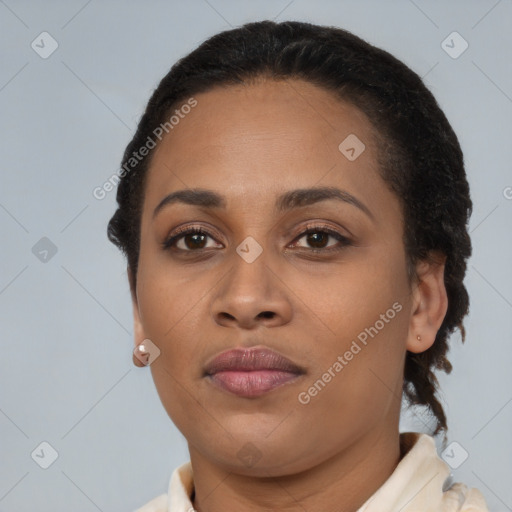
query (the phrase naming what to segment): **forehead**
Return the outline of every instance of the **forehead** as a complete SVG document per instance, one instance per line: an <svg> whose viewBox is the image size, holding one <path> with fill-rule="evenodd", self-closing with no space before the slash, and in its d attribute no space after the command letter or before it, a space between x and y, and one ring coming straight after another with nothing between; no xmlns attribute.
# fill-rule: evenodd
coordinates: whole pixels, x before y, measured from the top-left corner
<svg viewBox="0 0 512 512"><path fill-rule="evenodd" d="M235 201L249 194L262 200L293 188L321 185L342 186L357 192L364 189L367 197L378 195L383 184L379 177L374 129L363 113L350 103L342 101L328 91L303 80L261 80L253 84L220 87L195 95L196 106L183 115L155 149L146 182L145 209L153 207L162 195L176 189L201 187L223 191ZM347 144L361 154L354 161L346 157Z"/></svg>

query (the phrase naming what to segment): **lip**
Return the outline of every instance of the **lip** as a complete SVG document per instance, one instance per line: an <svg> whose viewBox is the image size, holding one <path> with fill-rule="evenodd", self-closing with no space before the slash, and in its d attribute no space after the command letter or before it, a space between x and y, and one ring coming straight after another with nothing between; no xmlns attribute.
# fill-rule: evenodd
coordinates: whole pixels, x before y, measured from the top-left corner
<svg viewBox="0 0 512 512"><path fill-rule="evenodd" d="M305 373L305 369L278 353L265 347L253 347L249 349L238 348L226 351L218 355L205 366L204 376L215 385L238 396L247 397L257 397L298 378Z"/></svg>

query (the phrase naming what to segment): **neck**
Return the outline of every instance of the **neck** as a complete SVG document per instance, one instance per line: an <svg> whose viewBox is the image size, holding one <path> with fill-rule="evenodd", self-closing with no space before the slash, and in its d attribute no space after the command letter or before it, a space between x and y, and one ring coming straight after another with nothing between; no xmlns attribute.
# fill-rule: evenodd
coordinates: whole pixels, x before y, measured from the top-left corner
<svg viewBox="0 0 512 512"><path fill-rule="evenodd" d="M401 458L400 438L397 428L390 432L383 431L369 432L345 449L307 470L280 476L265 477L240 474L231 468L220 467L204 457L191 446L189 447L194 476L195 495L193 505L198 512L216 512L239 509L249 512L272 511L277 509L290 511L319 510L336 510L340 512L355 512L391 475Z"/></svg>

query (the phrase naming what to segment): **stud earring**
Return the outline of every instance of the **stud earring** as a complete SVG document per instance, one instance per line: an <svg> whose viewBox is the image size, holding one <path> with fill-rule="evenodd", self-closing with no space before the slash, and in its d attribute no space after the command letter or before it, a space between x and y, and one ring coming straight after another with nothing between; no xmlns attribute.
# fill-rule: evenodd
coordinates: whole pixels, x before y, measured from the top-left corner
<svg viewBox="0 0 512 512"><path fill-rule="evenodd" d="M140 343L140 344L136 346L133 352L133 354L136 358L142 365L140 366L147 366L149 362L150 354L147 350L144 344L145 343Z"/></svg>
<svg viewBox="0 0 512 512"><path fill-rule="evenodd" d="M133 361L136 366L147 366L153 363L160 355L160 350L157 345L147 338L137 345L133 351Z"/></svg>

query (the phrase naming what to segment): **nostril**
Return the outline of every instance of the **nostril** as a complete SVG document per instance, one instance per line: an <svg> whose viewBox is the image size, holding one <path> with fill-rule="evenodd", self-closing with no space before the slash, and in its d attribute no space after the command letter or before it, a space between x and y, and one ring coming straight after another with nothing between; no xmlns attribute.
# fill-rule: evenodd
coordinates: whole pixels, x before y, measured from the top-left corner
<svg viewBox="0 0 512 512"><path fill-rule="evenodd" d="M266 318L272 318L274 315L274 313L270 311L266 311L261 313L257 316L260 316Z"/></svg>

